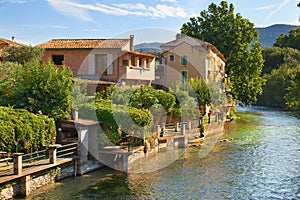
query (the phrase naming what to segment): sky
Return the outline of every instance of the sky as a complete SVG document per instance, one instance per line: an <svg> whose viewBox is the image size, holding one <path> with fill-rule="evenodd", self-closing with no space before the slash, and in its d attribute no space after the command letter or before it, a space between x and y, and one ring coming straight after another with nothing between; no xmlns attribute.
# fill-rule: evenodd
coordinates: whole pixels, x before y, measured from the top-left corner
<svg viewBox="0 0 300 200"><path fill-rule="evenodd" d="M65 39L70 38L74 39L85 38L129 38L130 34L135 34L135 44L146 42L166 42L175 39L175 34L179 32L182 24L188 22L191 16L197 16L203 10L207 10L208 6L212 3L219 5L221 1L191 0L0 0L0 38L10 39L14 36L16 41L34 46L52 39ZM228 0L228 3L233 3L235 9L235 13L240 13L242 17L248 19L255 24L256 27L266 27L275 24L286 24L299 25L300 8L296 6L300 1L298 0L253 0L249 1L243 0Z"/></svg>

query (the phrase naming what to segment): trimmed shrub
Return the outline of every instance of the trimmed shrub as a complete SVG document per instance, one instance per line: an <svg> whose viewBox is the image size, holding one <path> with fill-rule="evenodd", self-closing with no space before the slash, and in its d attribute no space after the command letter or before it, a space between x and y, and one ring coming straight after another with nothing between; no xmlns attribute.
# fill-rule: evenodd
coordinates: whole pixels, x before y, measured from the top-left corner
<svg viewBox="0 0 300 200"><path fill-rule="evenodd" d="M56 130L54 120L44 115L36 115L31 113L24 109L14 109L10 107L4 107L0 106L0 148L2 151L15 152L22 152L26 153L36 151L44 148L50 145L52 141L56 134Z"/></svg>
<svg viewBox="0 0 300 200"><path fill-rule="evenodd" d="M152 117L148 111L144 109L139 109L132 107L128 107L120 105L111 104L111 100L99 100L95 102L95 107L91 106L86 106L88 107L81 109L83 110L82 114L80 111L80 117L91 119L91 113L95 112L98 120L102 122L101 126L108 139L115 144L119 144L123 135L118 133L118 129L121 128L124 134L129 133L133 133L137 137L141 137L147 130L149 124L150 124Z"/></svg>

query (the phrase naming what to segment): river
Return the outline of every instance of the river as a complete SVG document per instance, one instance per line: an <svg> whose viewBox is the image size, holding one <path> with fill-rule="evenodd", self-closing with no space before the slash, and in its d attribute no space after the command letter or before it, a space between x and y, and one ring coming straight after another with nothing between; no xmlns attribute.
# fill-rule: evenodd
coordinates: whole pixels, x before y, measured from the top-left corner
<svg viewBox="0 0 300 200"><path fill-rule="evenodd" d="M283 111L260 107L238 108L238 117L230 125L230 129L224 132L223 138L233 138L232 142L218 142L206 156L201 156L201 147L190 147L179 159L162 169L147 173L133 174L126 174L107 168L78 177L68 178L49 186L40 189L27 198L30 199L122 199L244 199L300 199L300 120Z"/></svg>

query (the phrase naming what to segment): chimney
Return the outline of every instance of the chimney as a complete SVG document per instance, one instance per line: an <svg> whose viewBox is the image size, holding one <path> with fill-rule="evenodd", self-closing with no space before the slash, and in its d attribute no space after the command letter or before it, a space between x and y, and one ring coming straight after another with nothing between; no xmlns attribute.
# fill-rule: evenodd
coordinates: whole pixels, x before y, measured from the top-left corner
<svg viewBox="0 0 300 200"><path fill-rule="evenodd" d="M12 36L12 40L11 38L12 42L15 42L15 36Z"/></svg>
<svg viewBox="0 0 300 200"><path fill-rule="evenodd" d="M130 35L130 51L133 52L134 50L134 35Z"/></svg>
<svg viewBox="0 0 300 200"><path fill-rule="evenodd" d="M182 34L178 33L176 35L176 40L180 39L181 37L182 39Z"/></svg>

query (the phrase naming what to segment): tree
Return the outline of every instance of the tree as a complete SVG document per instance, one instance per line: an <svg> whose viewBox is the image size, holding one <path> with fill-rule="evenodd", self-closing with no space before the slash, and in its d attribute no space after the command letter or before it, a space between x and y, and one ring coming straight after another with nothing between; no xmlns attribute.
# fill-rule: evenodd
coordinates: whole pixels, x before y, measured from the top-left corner
<svg viewBox="0 0 300 200"><path fill-rule="evenodd" d="M281 66L281 65L286 64L292 67L297 66L299 63L300 65L300 51L296 49L290 48L286 48L274 47L270 48L268 47L263 50L263 56L264 60L265 60L262 74L270 74L272 70L277 69Z"/></svg>
<svg viewBox="0 0 300 200"><path fill-rule="evenodd" d="M289 47L300 50L300 26L299 28L293 29L289 32L289 35L281 34L277 39L276 37L276 41L273 46L275 47L279 47L283 48L285 47Z"/></svg>
<svg viewBox="0 0 300 200"><path fill-rule="evenodd" d="M229 75L231 84L231 90L230 94L232 98L244 104L248 105L257 100L257 95L261 94L264 81L260 76L262 70L263 62L261 45L258 39L258 32L255 28L253 23L248 20L243 18L239 13L234 14L234 7L232 3L228 5L227 1L222 1L219 6L213 3L209 5L208 10L204 10L200 12L200 16L190 18L190 21L182 25L181 32L186 35L201 39L209 42L216 46L224 55L228 61L226 65L226 73Z"/></svg>
<svg viewBox="0 0 300 200"><path fill-rule="evenodd" d="M72 104L72 97L73 85L72 81L73 73L65 66L58 68L52 63L48 62L41 65L39 60L33 60L29 62L18 68L17 72L14 77L14 83L12 91L10 98L9 104L14 106L18 108L24 108L34 113L38 113L40 112L53 118L56 120L65 119L70 117L70 112Z"/></svg>
<svg viewBox="0 0 300 200"><path fill-rule="evenodd" d="M263 68L264 76L266 80L266 84L263 88L263 94L258 97L257 103L265 106L285 108L287 107L287 104L285 96L289 93L288 90L294 80L295 76L300 70L299 66L300 64L300 51L296 49L286 48L273 47L264 49L263 54L265 59L264 70Z"/></svg>
<svg viewBox="0 0 300 200"><path fill-rule="evenodd" d="M43 49L35 47L29 46L21 46L15 47L17 46L10 46L12 47L4 48L4 49L2 54L4 62L16 62L23 65L24 64L29 61L32 60L38 59L40 62L43 54Z"/></svg>
<svg viewBox="0 0 300 200"><path fill-rule="evenodd" d="M286 96L285 95L286 103L290 109L294 112L297 117L300 118L300 82L300 65L298 65L298 69L299 69L296 74L294 79L291 82L290 87L288 87L288 92Z"/></svg>
<svg viewBox="0 0 300 200"><path fill-rule="evenodd" d="M193 89L197 98L199 106L204 106L211 103L210 92L206 83L203 79L204 78L190 78L188 82Z"/></svg>

